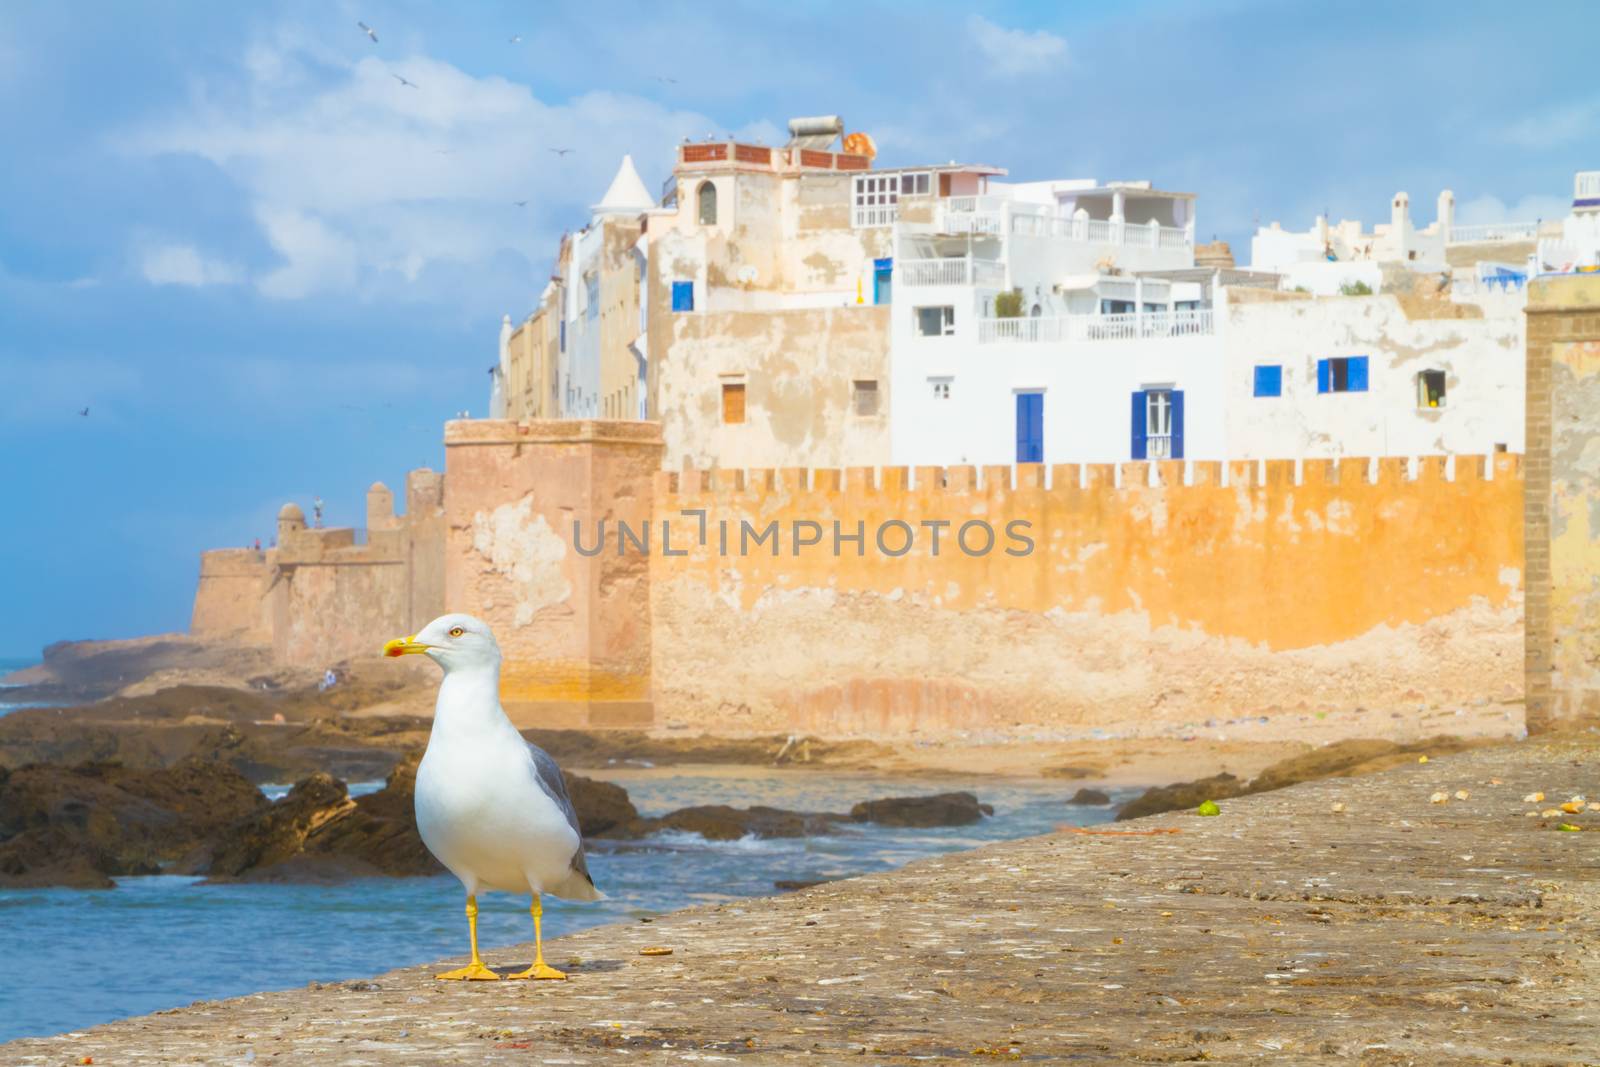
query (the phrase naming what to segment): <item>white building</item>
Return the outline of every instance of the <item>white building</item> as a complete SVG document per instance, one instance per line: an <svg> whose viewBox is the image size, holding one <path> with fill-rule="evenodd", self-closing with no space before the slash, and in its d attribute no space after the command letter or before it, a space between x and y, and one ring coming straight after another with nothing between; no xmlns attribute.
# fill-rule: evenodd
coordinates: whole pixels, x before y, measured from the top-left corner
<svg viewBox="0 0 1600 1067"><path fill-rule="evenodd" d="M1193 268L1193 196L1155 191L1146 183L1065 182L1012 185L989 181L987 196L941 200L931 222L898 220L892 276L891 453L894 464L1106 462L1145 458L1234 459L1485 452L1522 447L1522 291L1514 285L1476 285L1472 270L1458 293L1445 284L1453 196L1440 196L1441 219L1423 229L1411 223L1406 195L1394 198L1391 222L1367 236L1356 222L1296 235L1272 227L1257 235L1253 273ZM1350 277L1318 273L1345 265L1326 250L1353 257ZM1317 282L1287 293L1296 277ZM1475 242L1501 240L1497 235L1472 232Z"/></svg>

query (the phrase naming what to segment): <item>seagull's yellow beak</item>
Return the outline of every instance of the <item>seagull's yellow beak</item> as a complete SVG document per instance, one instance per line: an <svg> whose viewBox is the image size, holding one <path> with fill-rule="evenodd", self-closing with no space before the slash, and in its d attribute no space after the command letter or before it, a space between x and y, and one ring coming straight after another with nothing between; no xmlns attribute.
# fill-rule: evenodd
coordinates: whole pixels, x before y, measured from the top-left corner
<svg viewBox="0 0 1600 1067"><path fill-rule="evenodd" d="M416 634L388 641L383 647L383 654L387 657L396 657L415 654L423 654L432 646L416 641Z"/></svg>

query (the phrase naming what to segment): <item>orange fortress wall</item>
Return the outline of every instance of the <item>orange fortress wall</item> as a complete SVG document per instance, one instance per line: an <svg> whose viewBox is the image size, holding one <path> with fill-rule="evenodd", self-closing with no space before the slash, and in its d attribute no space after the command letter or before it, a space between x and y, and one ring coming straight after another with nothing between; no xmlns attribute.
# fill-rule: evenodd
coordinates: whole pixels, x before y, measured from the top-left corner
<svg viewBox="0 0 1600 1067"><path fill-rule="evenodd" d="M207 553L195 608L195 632L272 644L282 661L314 665L365 654L443 610L473 612L491 623L506 654L502 699L519 725L677 725L721 731L801 731L824 735L1101 730L1169 733L1186 723L1283 713L1375 717L1357 726L1368 736L1424 731L1427 717L1473 705L1518 704L1523 694L1523 477L1521 456L1287 462L1100 466L661 472L662 428L648 422L467 420L446 424L447 473L413 472L403 519L382 485L369 492L368 544L349 530L307 530L297 507L285 507L274 551ZM929 523L944 523L935 557ZM771 540L740 547L775 523ZM619 522L633 534L618 553Z"/></svg>
<svg viewBox="0 0 1600 1067"><path fill-rule="evenodd" d="M912 481L904 468L658 474L655 526L668 522L675 555L650 557L657 715L725 726L847 734L959 729L1146 725L1286 710L1411 712L1475 700L1517 700L1521 691L1521 469L1519 457L1500 454L1488 468L1484 457L1423 458L1411 476L1405 460L1305 461L1298 482L1293 462L1234 463L1225 481L1218 464L1183 462L1080 467L1039 467L999 468L918 468ZM988 555L968 556L953 541L957 526L986 520L998 537ZM873 531L899 519L918 535L912 551L895 559L880 552ZM783 543L739 554L738 533L746 520L759 532L776 519ZM1007 523L1029 522L1032 554L1007 556ZM847 534L863 522L866 545L833 553L834 522ZM793 550L797 521L820 526L823 543ZM923 521L948 521L936 559ZM899 551L906 531L892 527L885 544ZM718 549L723 522L731 530L729 555ZM699 544L701 519L685 509L706 511L706 545Z"/></svg>

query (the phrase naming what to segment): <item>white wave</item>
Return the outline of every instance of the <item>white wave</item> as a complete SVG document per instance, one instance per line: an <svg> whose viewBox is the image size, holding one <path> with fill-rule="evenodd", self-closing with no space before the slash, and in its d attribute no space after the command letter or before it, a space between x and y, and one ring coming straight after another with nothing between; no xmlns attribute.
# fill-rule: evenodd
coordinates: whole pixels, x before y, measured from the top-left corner
<svg viewBox="0 0 1600 1067"><path fill-rule="evenodd" d="M641 840L641 844L681 850L702 850L750 853L770 853L796 850L804 846L804 838L763 838L752 833L733 840L710 840L697 833L682 830L669 829L656 832Z"/></svg>

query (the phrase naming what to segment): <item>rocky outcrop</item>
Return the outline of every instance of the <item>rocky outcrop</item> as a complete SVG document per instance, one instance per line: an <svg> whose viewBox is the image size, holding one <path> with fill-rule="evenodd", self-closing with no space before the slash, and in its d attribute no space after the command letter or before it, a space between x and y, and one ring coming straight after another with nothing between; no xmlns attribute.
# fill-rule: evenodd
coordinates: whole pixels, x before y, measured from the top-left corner
<svg viewBox="0 0 1600 1067"><path fill-rule="evenodd" d="M975 795L968 791L925 796L885 798L855 804L850 813L851 819L858 822L870 822L885 826L925 828L966 825L980 821L984 816L993 814L993 807L979 802Z"/></svg>
<svg viewBox="0 0 1600 1067"><path fill-rule="evenodd" d="M33 764L8 772L0 768L0 886L63 885L109 888L114 876L156 873L192 850L267 807L267 801L247 779L228 766L187 759L168 769L138 770L111 763L88 763L70 767Z"/></svg>
<svg viewBox="0 0 1600 1067"><path fill-rule="evenodd" d="M1121 821L1169 811L1193 808L1207 800L1218 800L1236 797L1246 792L1246 782L1233 775L1225 772L1211 777L1190 782L1153 787L1119 808L1115 819Z"/></svg>
<svg viewBox="0 0 1600 1067"><path fill-rule="evenodd" d="M1272 764L1248 782L1226 773L1204 779L1153 788L1119 808L1116 818L1120 821L1170 811L1192 809L1207 800L1220 800L1279 789L1295 784L1331 777L1347 777L1372 773L1415 761L1420 755L1446 755L1471 748L1476 743L1453 737L1440 736L1416 742L1404 743L1366 739L1347 740L1323 746Z"/></svg>
<svg viewBox="0 0 1600 1067"><path fill-rule="evenodd" d="M1110 796L1102 790L1084 787L1080 789L1066 802L1070 805L1081 806L1105 806L1111 803Z"/></svg>
<svg viewBox="0 0 1600 1067"><path fill-rule="evenodd" d="M638 819L639 814L624 788L613 783L595 780L564 772L565 783L579 821L581 833L586 837L599 837L617 827L626 825Z"/></svg>

